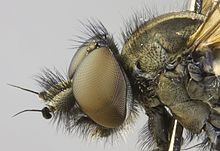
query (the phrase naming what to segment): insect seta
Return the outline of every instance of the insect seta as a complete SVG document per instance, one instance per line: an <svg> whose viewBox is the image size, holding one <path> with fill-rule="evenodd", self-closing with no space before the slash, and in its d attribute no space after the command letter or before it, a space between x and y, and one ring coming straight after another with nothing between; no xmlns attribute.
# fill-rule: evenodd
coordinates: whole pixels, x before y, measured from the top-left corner
<svg viewBox="0 0 220 151"><path fill-rule="evenodd" d="M142 136L139 138L142 145L142 150L155 150L162 151L173 150L177 151L181 150L181 146L186 140L190 141L195 137L199 136L203 137L203 141L196 145L188 148L198 147L209 150L220 150L220 83L219 79L220 71L220 2L209 0L197 0L191 6L192 10L173 12L154 17L145 22L141 22L136 18L134 27L128 26L126 30L122 33L124 43L121 53L112 36L107 30L101 22L89 22L88 25L84 25L87 32L87 38L82 38L77 50L70 63L67 76L61 75L57 70L53 71L45 69L42 75L38 77L37 81L42 87L42 92L36 92L19 86L11 85L12 86L35 94L44 101L45 107L41 110L32 109L19 112L14 116L26 112L41 112L44 118L49 119L51 118L56 121L58 125L63 125L66 131L70 133L75 132L82 134L85 137L90 136L93 138L105 138L124 135L124 131L135 121L138 115L138 109L143 108L148 119L142 131ZM189 134L184 138L183 131Z"/></svg>

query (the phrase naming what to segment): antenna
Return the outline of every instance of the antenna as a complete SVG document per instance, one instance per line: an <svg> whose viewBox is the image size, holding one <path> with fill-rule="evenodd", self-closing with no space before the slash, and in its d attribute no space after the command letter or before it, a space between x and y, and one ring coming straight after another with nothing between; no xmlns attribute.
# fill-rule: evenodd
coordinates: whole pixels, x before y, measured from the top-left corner
<svg viewBox="0 0 220 151"><path fill-rule="evenodd" d="M13 117L14 117L25 112L30 112L28 111L35 112L42 112L42 110L34 109L26 109L28 110L24 110L19 112L12 116Z"/></svg>
<svg viewBox="0 0 220 151"><path fill-rule="evenodd" d="M29 89L18 86L12 84L8 84L8 85L22 90L33 93L39 95L40 93Z"/></svg>
<svg viewBox="0 0 220 151"><path fill-rule="evenodd" d="M46 119L50 119L52 116L50 112L51 112L49 108L48 107L44 107L42 110L34 109L29 109L21 111L12 116L13 117L14 117L25 112L41 112L44 118Z"/></svg>

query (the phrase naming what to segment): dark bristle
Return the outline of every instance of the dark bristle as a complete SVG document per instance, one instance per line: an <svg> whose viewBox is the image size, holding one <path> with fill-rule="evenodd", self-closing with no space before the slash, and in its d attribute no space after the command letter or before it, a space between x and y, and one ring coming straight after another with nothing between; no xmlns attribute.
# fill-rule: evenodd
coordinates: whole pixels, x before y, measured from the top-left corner
<svg viewBox="0 0 220 151"><path fill-rule="evenodd" d="M123 30L121 34L122 36L122 43L125 43L131 36L134 32L139 32L137 31L141 28L140 27L144 25L144 23L153 19L159 15L158 11L156 10L158 9L153 9L149 8L146 4L143 9L141 10L143 11L139 11L133 12L133 14L130 19L126 20L125 21L125 27L124 32Z"/></svg>
<svg viewBox="0 0 220 151"><path fill-rule="evenodd" d="M154 140L152 135L151 134L149 129L149 125L148 120L145 125L143 127L139 134L138 144L140 145L140 149L144 151L145 150L154 150L156 148L156 144L155 140Z"/></svg>
<svg viewBox="0 0 220 151"><path fill-rule="evenodd" d="M37 75L35 79L40 86L43 90L44 91L49 91L48 95L49 99L52 99L55 95L59 93L65 89L69 88L71 85L70 81L61 74L58 70L54 69L54 71L51 70L47 68L46 68L42 70L42 74L41 75Z"/></svg>
<svg viewBox="0 0 220 151"><path fill-rule="evenodd" d="M184 146L183 150L187 150L192 149L203 151L213 151L215 150L212 143L210 141L205 131L200 132L202 133L196 134L195 134L191 132L188 130L184 129L184 133L185 135L183 145ZM200 143L194 145L190 145L191 142L195 142L195 141Z"/></svg>
<svg viewBox="0 0 220 151"><path fill-rule="evenodd" d="M188 130L184 129L184 133L185 137L184 138L184 143L183 141L184 145L187 145L195 139L196 139L197 135L193 133Z"/></svg>
<svg viewBox="0 0 220 151"><path fill-rule="evenodd" d="M79 43L79 47L89 40L94 40L102 46L105 46L111 49L111 51L115 54L119 54L117 46L114 41L112 35L111 36L105 27L100 21L96 21L93 19L90 20L86 20L88 21L86 23L80 22L83 28L82 32L83 36L75 36L76 38L75 42Z"/></svg>
<svg viewBox="0 0 220 151"><path fill-rule="evenodd" d="M57 71L59 70L54 69L56 70L53 71L47 68L46 68L42 70L42 74L35 77L37 78L35 79L40 85L43 89L47 90L56 85L59 83L61 83L67 79L63 77L65 76L61 76L63 75Z"/></svg>
<svg viewBox="0 0 220 151"><path fill-rule="evenodd" d="M105 128L102 126L97 124L86 115L80 108L76 102L77 102L74 97L74 95L72 95L62 101L68 100L69 101L65 101L69 104L64 103L60 103L61 107L57 107L60 108L51 114L53 114L52 119L53 123L57 125L57 128L62 129L65 133L70 134L75 133L82 137L82 138L87 139L93 137L97 138L95 139L97 140L101 140L106 142L109 141L113 143L115 142L114 140L122 136L127 129L125 129L126 126L130 126L133 122L134 124L134 120L137 116L138 109L137 111L137 109L138 105L136 101L132 99L131 100L132 102L130 108L131 112L128 116L127 120L124 123L124 124L117 128ZM56 70L54 72L48 69L44 69L42 75L38 76L37 80L44 90L48 91L52 94L50 99L58 93L63 92L70 89L71 85L72 85L70 81L66 83L63 81L66 81L64 77ZM61 87L60 85L61 82ZM52 100L47 100L50 101Z"/></svg>
<svg viewBox="0 0 220 151"><path fill-rule="evenodd" d="M122 44L126 42L131 36L134 32L138 32L138 31L141 27L142 26L147 22L153 19L162 14L163 14L176 11L176 10L181 11L187 10L189 3L188 1L184 1L184 3L183 4L179 6L179 4L175 2L174 4L176 4L176 7L167 9L167 10L165 9L161 12L159 12L159 8L155 5L154 7L148 7L150 6L146 3L141 11L137 11L133 12L133 14L130 18L130 19L125 20L125 25L124 29L121 34L122 36L122 41L121 39Z"/></svg>
<svg viewBox="0 0 220 151"><path fill-rule="evenodd" d="M70 110L61 112L55 112L53 116L53 121L57 126L57 128L62 129L65 133L70 134L74 133L86 140L90 138L94 138L98 141L106 142L114 144L118 138L122 138L127 129L124 127L128 126L130 127L134 122L137 116L137 103L134 102L131 107L131 112L124 124L117 128L106 128L102 126L97 124L92 120L84 113L81 111L77 104L74 105Z"/></svg>

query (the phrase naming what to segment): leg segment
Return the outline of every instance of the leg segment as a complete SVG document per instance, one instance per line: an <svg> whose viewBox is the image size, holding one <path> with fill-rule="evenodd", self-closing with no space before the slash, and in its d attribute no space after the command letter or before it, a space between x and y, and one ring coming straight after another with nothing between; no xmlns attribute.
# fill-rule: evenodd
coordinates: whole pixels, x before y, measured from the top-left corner
<svg viewBox="0 0 220 151"><path fill-rule="evenodd" d="M210 107L205 103L199 100L191 100L191 99L188 94L184 85L184 82L182 81L182 77L178 77L175 73L171 73L173 74L166 72L168 73L162 74L161 74L158 85L157 93L160 99L171 111L175 117L181 124L184 127L190 130L195 133L200 133L205 123L209 118L210 112Z"/></svg>
<svg viewBox="0 0 220 151"><path fill-rule="evenodd" d="M203 0L196 0L195 3L194 9L195 13L201 14L202 8L202 6Z"/></svg>
<svg viewBox="0 0 220 151"><path fill-rule="evenodd" d="M183 129L182 125L178 122L177 123L176 132L174 142L174 146L173 150L176 151L180 151L181 150L182 140Z"/></svg>
<svg viewBox="0 0 220 151"><path fill-rule="evenodd" d="M145 109L148 116L149 117L148 122L148 128L149 132L148 132L150 136L147 137L151 137L154 142L155 142L157 147L155 150L160 151L167 151L168 149L172 133L172 129L174 122L173 118L171 116L164 107L165 106L160 106L152 108L149 109Z"/></svg>

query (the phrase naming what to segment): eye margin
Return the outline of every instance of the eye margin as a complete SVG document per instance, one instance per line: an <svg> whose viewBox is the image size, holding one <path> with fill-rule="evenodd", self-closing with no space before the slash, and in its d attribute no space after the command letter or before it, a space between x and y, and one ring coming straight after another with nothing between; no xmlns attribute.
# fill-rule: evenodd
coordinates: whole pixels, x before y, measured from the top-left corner
<svg viewBox="0 0 220 151"><path fill-rule="evenodd" d="M112 35L109 33L105 27L100 21L88 20L87 23L80 22L84 29L82 33L83 33L83 36L76 36L80 39L78 40L73 40L79 43L80 45L76 48L78 48L73 57L69 66L68 73L68 78L71 80L73 77L76 69L79 65L86 57L90 52L98 48L105 47L109 49L113 54L116 57L120 56L119 55L119 50L116 43L115 42Z"/></svg>
<svg viewBox="0 0 220 151"><path fill-rule="evenodd" d="M117 45L114 40L113 37L108 31L101 21L92 19L91 20L87 20L87 23L80 22L82 26L84 29L82 33L85 35L83 36L79 36L80 40L84 40L85 41L81 43L81 45L85 44L90 41L90 42L93 41L97 43L99 47L107 47L112 51L114 55L119 54L118 48Z"/></svg>

